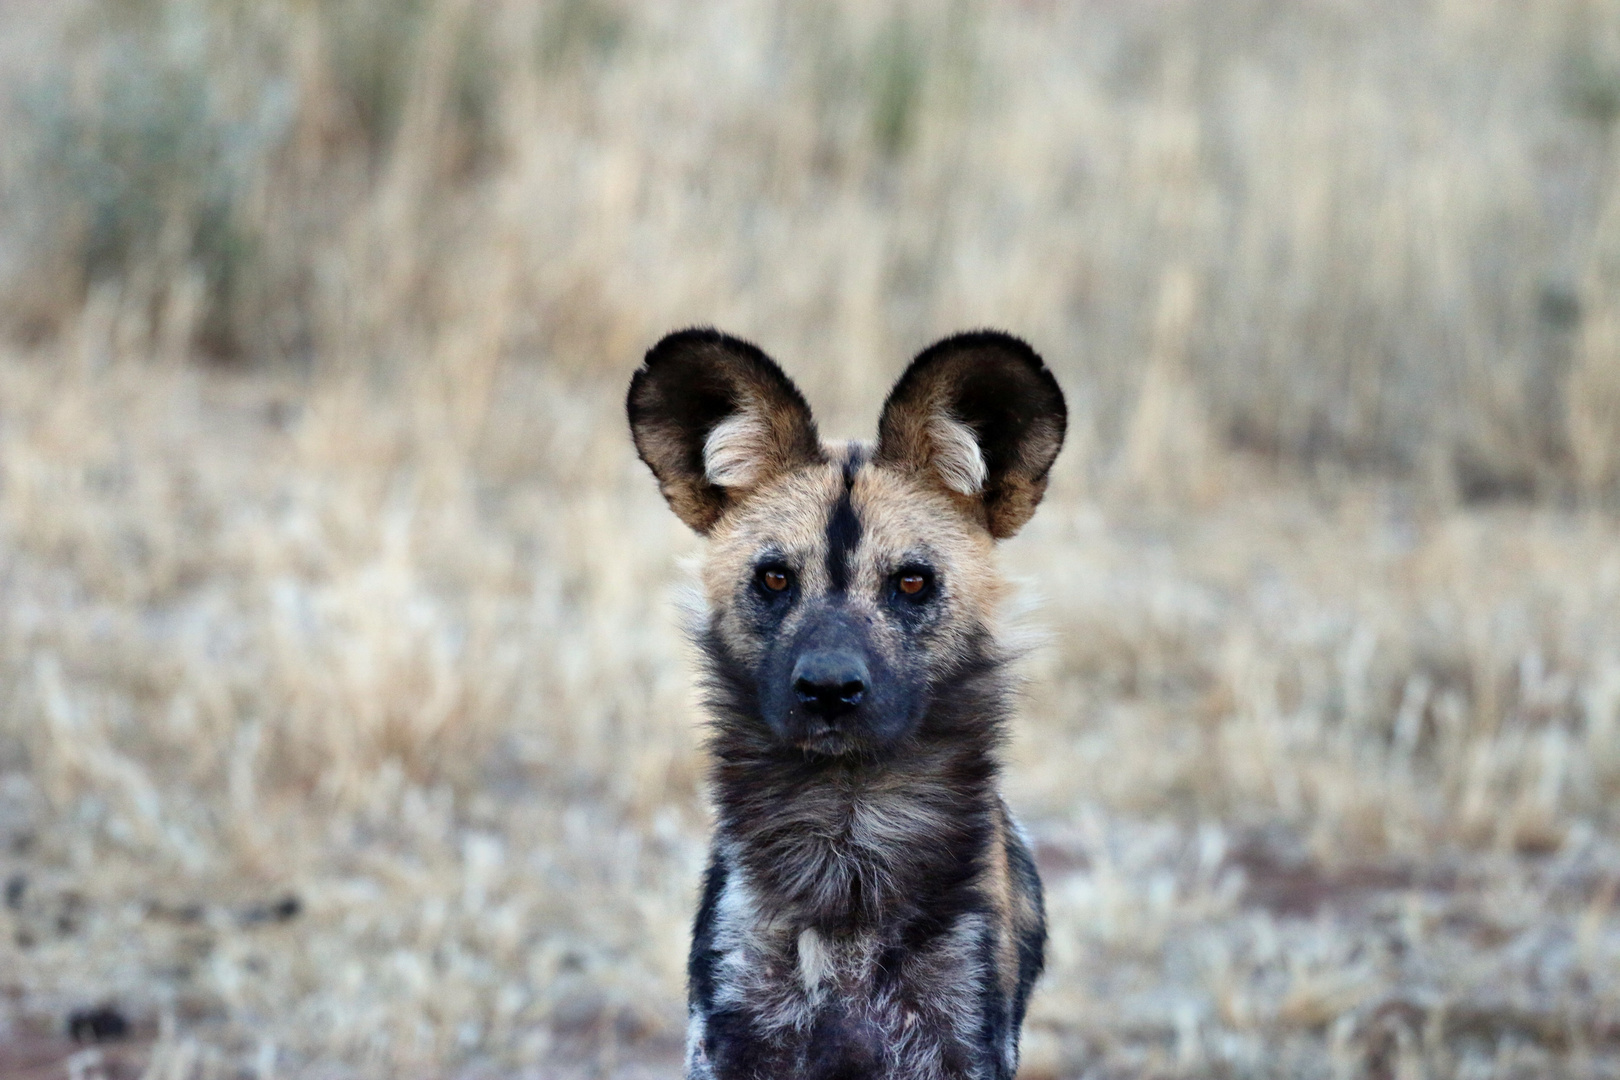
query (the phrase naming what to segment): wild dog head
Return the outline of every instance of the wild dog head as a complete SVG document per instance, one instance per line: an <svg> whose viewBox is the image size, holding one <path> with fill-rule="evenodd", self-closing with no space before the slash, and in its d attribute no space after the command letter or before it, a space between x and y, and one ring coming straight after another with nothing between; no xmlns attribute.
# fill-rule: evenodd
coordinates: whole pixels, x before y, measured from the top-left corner
<svg viewBox="0 0 1620 1080"><path fill-rule="evenodd" d="M1002 588L989 555L994 543L1015 534L1034 513L1065 435L1066 407L1057 383L1030 346L1006 334L979 331L946 338L918 355L891 391L881 412L876 443L823 444L804 396L770 358L751 345L709 329L670 334L651 349L629 388L628 411L635 444L676 515L711 542L701 578L710 613L706 645L739 685L761 736L782 748L822 757L883 755L912 735L953 673L980 653Z"/></svg>

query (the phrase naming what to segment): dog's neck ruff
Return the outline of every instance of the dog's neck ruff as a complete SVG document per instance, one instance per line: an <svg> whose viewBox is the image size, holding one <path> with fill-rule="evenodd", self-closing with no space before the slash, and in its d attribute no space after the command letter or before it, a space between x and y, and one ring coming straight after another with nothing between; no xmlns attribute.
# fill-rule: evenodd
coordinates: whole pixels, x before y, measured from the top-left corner
<svg viewBox="0 0 1620 1080"><path fill-rule="evenodd" d="M833 934L885 927L909 934L946 926L955 913L973 905L966 892L983 861L992 831L998 764L996 756L1007 707L1003 660L986 654L965 661L932 692L930 706L916 730L882 756L817 757L774 741L758 712L747 674L728 663L721 647L709 641L712 773L719 844L746 874L763 912L789 928L817 927Z"/></svg>

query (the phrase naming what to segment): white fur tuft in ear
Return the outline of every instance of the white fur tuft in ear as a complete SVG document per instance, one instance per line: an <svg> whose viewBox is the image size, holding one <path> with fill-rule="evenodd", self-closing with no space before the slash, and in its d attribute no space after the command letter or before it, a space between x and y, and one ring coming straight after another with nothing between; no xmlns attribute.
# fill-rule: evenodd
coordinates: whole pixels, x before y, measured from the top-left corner
<svg viewBox="0 0 1620 1080"><path fill-rule="evenodd" d="M705 439L703 457L706 477L714 485L725 488L747 487L757 479L769 454L770 434L763 419L745 410L734 414L717 424Z"/></svg>
<svg viewBox="0 0 1620 1080"><path fill-rule="evenodd" d="M964 495L974 495L981 492L988 476L988 470L975 435L970 427L943 413L933 417L930 426L933 458L932 464L947 487Z"/></svg>

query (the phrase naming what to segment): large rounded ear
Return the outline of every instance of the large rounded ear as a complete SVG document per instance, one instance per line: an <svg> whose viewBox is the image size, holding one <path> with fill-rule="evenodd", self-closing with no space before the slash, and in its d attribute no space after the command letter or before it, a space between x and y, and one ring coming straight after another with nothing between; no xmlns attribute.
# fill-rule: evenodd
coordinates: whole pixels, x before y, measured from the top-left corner
<svg viewBox="0 0 1620 1080"><path fill-rule="evenodd" d="M650 350L632 380L627 399L629 422L637 452L655 475L670 506L683 521L699 533L707 533L733 501L749 489L789 469L822 460L823 456L811 412L801 393L773 361L753 345L706 328L684 330L666 336Z"/></svg>
<svg viewBox="0 0 1620 1080"><path fill-rule="evenodd" d="M1021 340L999 332L983 331L959 334L936 343L917 356L891 391L881 414L875 464L928 474L946 489L980 502L988 531L999 540L1014 535L1033 514L1046 489L1048 472L1062 445L1066 428L1066 406L1060 387L1034 350Z"/></svg>

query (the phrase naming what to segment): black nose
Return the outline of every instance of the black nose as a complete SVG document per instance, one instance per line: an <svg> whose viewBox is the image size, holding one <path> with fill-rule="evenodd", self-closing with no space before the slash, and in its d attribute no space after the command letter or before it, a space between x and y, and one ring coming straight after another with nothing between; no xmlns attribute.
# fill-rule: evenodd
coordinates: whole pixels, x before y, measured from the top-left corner
<svg viewBox="0 0 1620 1080"><path fill-rule="evenodd" d="M830 720L850 711L860 703L867 689L868 673L864 661L855 653L843 651L816 651L803 654L793 668L793 690L807 712Z"/></svg>

